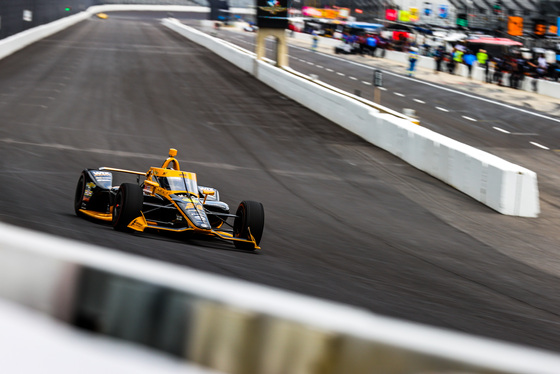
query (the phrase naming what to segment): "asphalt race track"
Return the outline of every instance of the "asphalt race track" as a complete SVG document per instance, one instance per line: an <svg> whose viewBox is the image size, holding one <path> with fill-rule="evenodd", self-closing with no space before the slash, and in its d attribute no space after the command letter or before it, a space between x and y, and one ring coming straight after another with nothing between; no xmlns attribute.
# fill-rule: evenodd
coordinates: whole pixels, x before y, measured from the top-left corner
<svg viewBox="0 0 560 374"><path fill-rule="evenodd" d="M506 217L495 212L289 100L218 57L159 25L158 14L114 13L106 20L93 18L46 39L0 61L0 221L167 262L361 307L386 315L560 352L557 234L549 220ZM259 253L240 252L228 243L146 234L128 234L114 231L111 227L75 217L73 210L74 189L80 173L86 167L110 166L143 171L162 163L170 146L178 149L182 169L197 172L199 184L219 188L221 197L234 211L241 200L257 200L265 204L266 226Z"/></svg>

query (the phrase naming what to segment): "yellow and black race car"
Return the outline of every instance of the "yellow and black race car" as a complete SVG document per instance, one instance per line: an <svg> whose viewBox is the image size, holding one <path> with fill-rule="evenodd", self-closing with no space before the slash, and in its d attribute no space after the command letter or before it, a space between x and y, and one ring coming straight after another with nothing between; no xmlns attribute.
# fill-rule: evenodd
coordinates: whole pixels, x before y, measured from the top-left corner
<svg viewBox="0 0 560 374"><path fill-rule="evenodd" d="M161 167L152 167L146 172L142 172L106 167L95 169L85 169L78 180L74 202L75 213L80 216L111 222L114 229L121 231L143 231L151 229L172 232L188 232L230 241L239 249L252 250L260 249L259 245L264 229L264 210L261 203L247 200L240 203L235 215L230 213L228 204L219 200L219 191L213 188L198 186L196 173L180 171L180 165L176 158L177 150L172 148L169 152L169 157ZM119 186L112 186L113 172L133 174L137 175L137 183L123 183ZM227 222L233 217L233 224Z"/></svg>

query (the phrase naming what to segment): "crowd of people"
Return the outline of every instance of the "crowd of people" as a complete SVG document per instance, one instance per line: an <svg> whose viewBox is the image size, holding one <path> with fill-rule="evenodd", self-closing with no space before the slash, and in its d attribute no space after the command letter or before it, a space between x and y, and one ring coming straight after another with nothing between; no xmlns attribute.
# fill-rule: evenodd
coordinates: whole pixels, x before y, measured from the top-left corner
<svg viewBox="0 0 560 374"><path fill-rule="evenodd" d="M343 53L356 53L364 55L384 57L386 50L407 51L409 63L407 71L409 76L414 75L418 59L421 55L434 57L435 65L434 69L435 73L446 72L450 74L457 74L461 66L466 66L468 78L472 78L473 71L475 66L482 67L484 71L484 78L487 83L492 83L517 89L521 87L521 84L526 77L558 81L560 77L560 63L556 61L551 62L546 59L543 53L536 54L531 58L525 58L519 50L512 49L509 53L492 56L485 49L471 50L466 45L459 43L449 49L441 45L435 48L425 45L419 46L401 38L399 40L385 39L378 33L365 33L361 35L355 35L345 32L342 36L343 45L338 50ZM536 90L536 80L533 80L533 89Z"/></svg>
<svg viewBox="0 0 560 374"><path fill-rule="evenodd" d="M448 52L441 46L436 49L433 53L433 57L435 61L435 73L447 70L448 73L455 74L458 66L463 65L467 66L468 70L468 77L472 78L472 68L477 65L483 68L485 73L484 78L487 83L495 83L501 86L508 86L515 89L518 89L525 77L558 81L560 70L560 65L557 61L549 63L543 53L537 54L535 58L530 59L524 58L520 51L514 50L509 53L495 56L490 56L485 49L480 49L475 52L468 49L462 45L458 45ZM508 77L509 82L506 82L506 77ZM532 88L536 89L536 85Z"/></svg>

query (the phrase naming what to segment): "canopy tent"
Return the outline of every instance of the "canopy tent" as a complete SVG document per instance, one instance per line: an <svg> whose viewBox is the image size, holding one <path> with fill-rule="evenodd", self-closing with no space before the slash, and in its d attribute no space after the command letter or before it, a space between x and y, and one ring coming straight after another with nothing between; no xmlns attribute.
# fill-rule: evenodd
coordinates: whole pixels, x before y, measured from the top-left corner
<svg viewBox="0 0 560 374"><path fill-rule="evenodd" d="M479 38L469 39L465 41L468 43L472 43L487 44L491 45L508 46L522 46L523 44L514 40L506 38L501 38L481 37L483 38Z"/></svg>
<svg viewBox="0 0 560 374"><path fill-rule="evenodd" d="M523 44L514 40L506 38L501 38L481 37L483 38L468 39L466 42L467 48L471 49L475 53L480 49L485 49L490 56L499 56L506 55L511 53L510 49L514 47L521 47Z"/></svg>
<svg viewBox="0 0 560 374"><path fill-rule="evenodd" d="M450 33L452 34L448 34L444 39L444 41L452 43L453 42L455 42L463 40L467 38L467 34L461 33Z"/></svg>

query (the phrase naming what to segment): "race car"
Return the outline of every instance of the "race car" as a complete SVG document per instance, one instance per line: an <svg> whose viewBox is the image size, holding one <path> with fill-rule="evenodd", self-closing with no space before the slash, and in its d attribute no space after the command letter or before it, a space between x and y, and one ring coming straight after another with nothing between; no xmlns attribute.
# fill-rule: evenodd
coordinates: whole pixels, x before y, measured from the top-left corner
<svg viewBox="0 0 560 374"><path fill-rule="evenodd" d="M264 229L264 209L261 203L249 200L241 201L235 214L230 214L229 205L219 200L219 192L216 188L197 186L197 174L180 170L176 149L170 148L168 157L161 167L151 167L147 172L143 172L107 167L83 170L77 183L74 202L76 216L110 222L115 230L143 232L149 230L198 234L232 242L237 249L250 250L260 249L259 245ZM118 186L113 186L113 173L125 173L137 175L137 183L123 183Z"/></svg>

